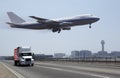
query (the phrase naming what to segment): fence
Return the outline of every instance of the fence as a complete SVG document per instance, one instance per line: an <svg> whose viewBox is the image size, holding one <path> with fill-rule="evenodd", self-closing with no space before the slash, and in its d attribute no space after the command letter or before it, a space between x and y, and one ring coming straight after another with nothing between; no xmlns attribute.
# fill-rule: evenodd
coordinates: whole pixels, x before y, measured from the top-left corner
<svg viewBox="0 0 120 78"><path fill-rule="evenodd" d="M114 57L115 58L107 57L103 58L101 57L97 58L99 57L88 57L86 58L42 58L44 59L40 58L42 59L37 59L37 61L52 61L61 62L59 61L64 62L84 62L97 63L95 62L102 63L119 63L120 65L120 58Z"/></svg>

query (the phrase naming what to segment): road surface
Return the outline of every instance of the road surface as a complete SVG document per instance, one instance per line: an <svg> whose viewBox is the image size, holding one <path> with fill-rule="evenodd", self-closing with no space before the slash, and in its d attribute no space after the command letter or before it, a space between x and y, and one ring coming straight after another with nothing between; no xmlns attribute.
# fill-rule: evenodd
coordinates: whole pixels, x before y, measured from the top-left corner
<svg viewBox="0 0 120 78"><path fill-rule="evenodd" d="M19 73L26 78L120 78L120 67L108 66L102 66L90 64L80 64L64 63L48 62L35 62L35 65L33 67L25 66L14 66L13 63L14 65L13 61L2 61L3 63L13 70Z"/></svg>

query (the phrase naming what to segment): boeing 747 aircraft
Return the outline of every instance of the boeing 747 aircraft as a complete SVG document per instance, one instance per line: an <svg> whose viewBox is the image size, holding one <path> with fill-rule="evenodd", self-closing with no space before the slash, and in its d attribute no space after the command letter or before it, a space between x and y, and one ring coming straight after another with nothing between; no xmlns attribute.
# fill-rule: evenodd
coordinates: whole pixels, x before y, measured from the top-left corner
<svg viewBox="0 0 120 78"><path fill-rule="evenodd" d="M53 31L51 32L56 32L60 33L62 29L63 30L71 30L71 27L85 25L87 25L88 23L89 27L90 28L91 28L91 24L97 22L100 18L97 17L89 14L87 15L83 15L75 16L67 18L53 19L47 19L34 16L28 16L30 17L37 20L37 22L27 22L12 12L7 12L8 15L11 21L12 22L7 22L7 25L8 23L11 27L18 28L33 29L49 29Z"/></svg>

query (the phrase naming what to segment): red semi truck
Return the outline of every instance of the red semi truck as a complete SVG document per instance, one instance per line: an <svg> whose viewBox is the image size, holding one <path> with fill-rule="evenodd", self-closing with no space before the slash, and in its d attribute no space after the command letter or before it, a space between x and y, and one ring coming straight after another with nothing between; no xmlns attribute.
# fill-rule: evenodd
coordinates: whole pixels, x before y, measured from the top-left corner
<svg viewBox="0 0 120 78"><path fill-rule="evenodd" d="M31 47L18 47L14 49L14 62L15 66L22 65L28 65L33 66L34 65L34 61L33 57L34 55L31 51Z"/></svg>

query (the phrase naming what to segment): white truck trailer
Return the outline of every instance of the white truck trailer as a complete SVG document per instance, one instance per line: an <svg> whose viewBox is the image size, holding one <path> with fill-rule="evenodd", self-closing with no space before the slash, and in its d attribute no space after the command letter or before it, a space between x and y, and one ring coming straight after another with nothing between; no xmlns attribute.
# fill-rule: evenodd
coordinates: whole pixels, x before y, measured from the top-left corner
<svg viewBox="0 0 120 78"><path fill-rule="evenodd" d="M27 65L34 66L34 57L33 59L34 55L31 51L31 47L18 47L14 49L14 65L16 66L23 65Z"/></svg>

